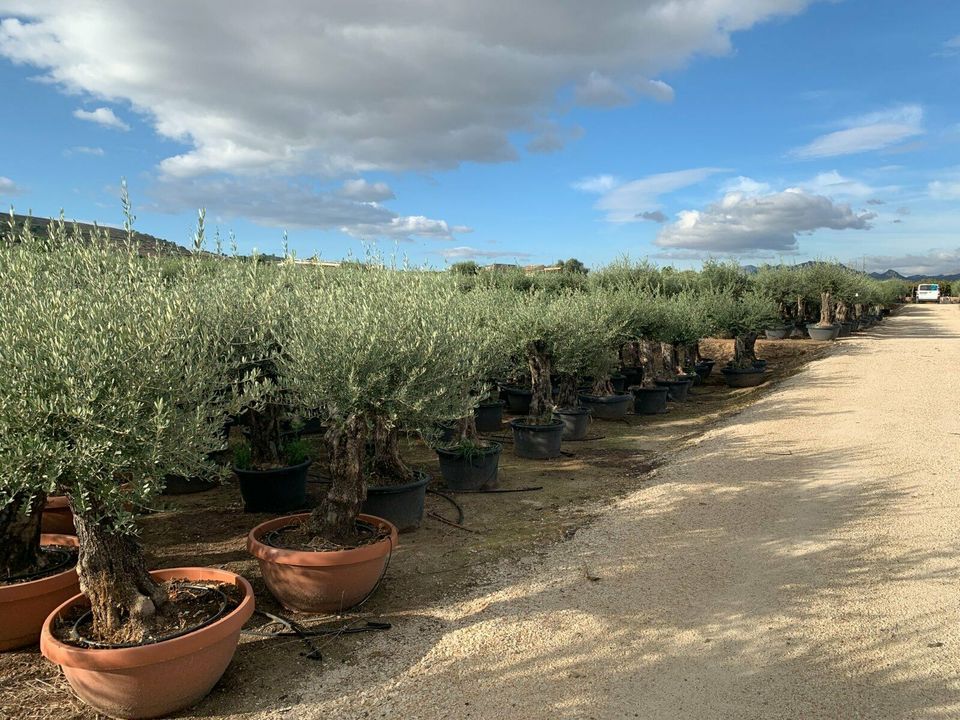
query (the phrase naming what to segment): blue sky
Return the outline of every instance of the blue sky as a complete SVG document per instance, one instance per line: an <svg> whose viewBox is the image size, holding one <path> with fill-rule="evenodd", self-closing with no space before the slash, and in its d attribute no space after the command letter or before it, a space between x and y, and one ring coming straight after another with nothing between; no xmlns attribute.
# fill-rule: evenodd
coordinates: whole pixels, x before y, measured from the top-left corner
<svg viewBox="0 0 960 720"><path fill-rule="evenodd" d="M0 1L0 129L0 202L24 210L120 225L119 180L126 177L136 207L137 229L187 244L199 205L207 208L208 231L235 232L241 251L279 252L284 228L297 255L337 259L373 243L435 266L467 258L485 262L546 262L573 255L594 266L624 254L688 267L712 255L756 262L830 257L876 269L960 271L960 4L952 0L850 0L815 2L804 0L611 0L567 9L549 0L386 4L375 2L324 5L292 0L264 18L260 2L169 3Z"/></svg>

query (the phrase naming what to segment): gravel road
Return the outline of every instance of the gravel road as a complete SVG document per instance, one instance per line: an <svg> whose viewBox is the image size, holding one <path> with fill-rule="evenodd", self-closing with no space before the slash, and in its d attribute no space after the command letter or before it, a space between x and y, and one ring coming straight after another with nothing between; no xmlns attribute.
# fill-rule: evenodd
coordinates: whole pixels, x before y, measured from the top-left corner
<svg viewBox="0 0 960 720"><path fill-rule="evenodd" d="M738 415L716 427L658 471L649 483L611 508L600 521L571 539L501 572L466 600L421 610L394 630L369 640L357 665L332 668L307 679L293 705L258 717L295 718L933 718L960 718L960 567L960 306L912 306L865 336L841 340L829 356L810 365Z"/></svg>

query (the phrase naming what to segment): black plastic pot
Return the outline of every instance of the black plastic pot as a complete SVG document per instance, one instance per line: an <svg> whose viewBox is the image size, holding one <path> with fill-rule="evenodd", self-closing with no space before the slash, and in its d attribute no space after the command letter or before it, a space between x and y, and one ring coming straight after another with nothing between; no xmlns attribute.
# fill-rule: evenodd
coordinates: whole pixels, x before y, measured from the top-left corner
<svg viewBox="0 0 960 720"><path fill-rule="evenodd" d="M579 397L580 404L591 411L593 417L597 419L612 420L618 420L624 418L627 414L633 401L633 395L626 393L600 396L582 393Z"/></svg>
<svg viewBox="0 0 960 720"><path fill-rule="evenodd" d="M233 469L238 478L245 512L258 512L287 513L303 509L306 505L306 491L307 473L312 460L308 459L297 465L261 471L253 470Z"/></svg>
<svg viewBox="0 0 960 720"><path fill-rule="evenodd" d="M840 324L841 326L839 337L849 337L855 329L853 322L844 322Z"/></svg>
<svg viewBox="0 0 960 720"><path fill-rule="evenodd" d="M635 385L640 386L643 380L643 367L626 367L621 369L621 373L625 376L625 387L628 388Z"/></svg>
<svg viewBox="0 0 960 720"><path fill-rule="evenodd" d="M559 456L564 425L559 419L545 425L541 424L532 424L522 417L509 422L513 432L515 453L520 457L532 459L546 459Z"/></svg>
<svg viewBox="0 0 960 720"><path fill-rule="evenodd" d="M625 392L627 385L627 376L618 374L611 376L611 385L616 393L621 393Z"/></svg>
<svg viewBox="0 0 960 720"><path fill-rule="evenodd" d="M524 415L528 413L530 404L532 397L532 390L526 389L509 386L504 388L506 395L507 408L510 413Z"/></svg>
<svg viewBox="0 0 960 720"><path fill-rule="evenodd" d="M792 328L786 327L780 327L778 328L767 328L765 331L766 338L769 340L785 339Z"/></svg>
<svg viewBox="0 0 960 720"><path fill-rule="evenodd" d="M417 470L415 480L409 483L393 486L368 486L367 497L362 506L362 513L386 519L397 527L401 533L419 528L423 517L426 491L430 476Z"/></svg>
<svg viewBox="0 0 960 720"><path fill-rule="evenodd" d="M819 341L827 341L837 339L841 328L839 324L824 327L813 324L809 324L805 327L811 339Z"/></svg>
<svg viewBox="0 0 960 720"><path fill-rule="evenodd" d="M665 413L667 412L666 404L669 388L665 387L632 387L631 391L635 397L634 410L636 414L645 415L653 415Z"/></svg>
<svg viewBox="0 0 960 720"><path fill-rule="evenodd" d="M492 443L487 447L478 449L467 455L457 450L442 448L437 449L441 475L448 489L456 491L474 491L491 489L497 487L498 473L498 465L502 449L500 443Z"/></svg>
<svg viewBox="0 0 960 720"><path fill-rule="evenodd" d="M554 411L554 416L563 423L562 440L580 440L585 437L589 426L590 414L590 410L584 407L576 407L574 408L559 408Z"/></svg>
<svg viewBox="0 0 960 720"><path fill-rule="evenodd" d="M691 383L686 380L669 380L655 379L655 384L660 387L664 387L668 389L668 400L675 402L681 402L686 400Z"/></svg>
<svg viewBox="0 0 960 720"><path fill-rule="evenodd" d="M500 430L502 425L504 403L498 400L494 402L482 403L475 409L474 414L476 428L478 432L495 432Z"/></svg>
<svg viewBox="0 0 960 720"><path fill-rule="evenodd" d="M765 370L756 368L745 369L731 368L724 368L722 371L728 387L737 388L755 387L761 384L765 381Z"/></svg>
<svg viewBox="0 0 960 720"><path fill-rule="evenodd" d="M436 428L439 440L442 443L451 443L456 437L458 428L456 423L448 422L436 423Z"/></svg>
<svg viewBox="0 0 960 720"><path fill-rule="evenodd" d="M752 366L756 369L765 370L767 366L767 359L756 359L752 362Z"/></svg>
<svg viewBox="0 0 960 720"><path fill-rule="evenodd" d="M164 488L161 492L162 495L170 496L191 494L210 490L219 486L220 482L214 479L195 477L186 477L178 475L167 475L164 480Z"/></svg>

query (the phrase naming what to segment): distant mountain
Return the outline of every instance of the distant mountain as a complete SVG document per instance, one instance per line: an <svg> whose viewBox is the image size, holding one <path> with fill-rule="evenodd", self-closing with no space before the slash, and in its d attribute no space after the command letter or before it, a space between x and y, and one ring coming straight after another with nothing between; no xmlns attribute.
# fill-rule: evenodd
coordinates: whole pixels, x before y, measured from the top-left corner
<svg viewBox="0 0 960 720"><path fill-rule="evenodd" d="M176 255L190 255L191 251L182 245L147 234L134 231L133 237L140 255L148 256L165 254ZM14 222L18 228L24 227L28 222L33 233L37 235L46 235L48 225L54 220L23 215L14 215ZM97 226L101 231L105 231L110 239L118 244L125 243L127 238L125 229L103 226ZM86 223L75 223L85 235L91 233L96 229L94 225ZM0 237L6 236L8 217L2 217L0 221ZM73 221L66 221L69 226L73 225Z"/></svg>
<svg viewBox="0 0 960 720"><path fill-rule="evenodd" d="M891 279L902 280L916 282L926 279L937 279L945 281L954 281L960 279L960 272L948 274L941 273L904 275L892 269L889 269L882 273L874 272L869 274L870 277L880 280Z"/></svg>

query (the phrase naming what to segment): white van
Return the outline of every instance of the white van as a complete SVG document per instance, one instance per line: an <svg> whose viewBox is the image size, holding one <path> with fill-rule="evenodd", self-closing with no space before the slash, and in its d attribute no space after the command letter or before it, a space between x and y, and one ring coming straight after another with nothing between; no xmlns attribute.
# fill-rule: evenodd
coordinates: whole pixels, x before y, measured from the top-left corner
<svg viewBox="0 0 960 720"><path fill-rule="evenodd" d="M932 302L939 303L941 294L939 284L921 284L917 286L916 295L916 300L918 303L925 302Z"/></svg>

